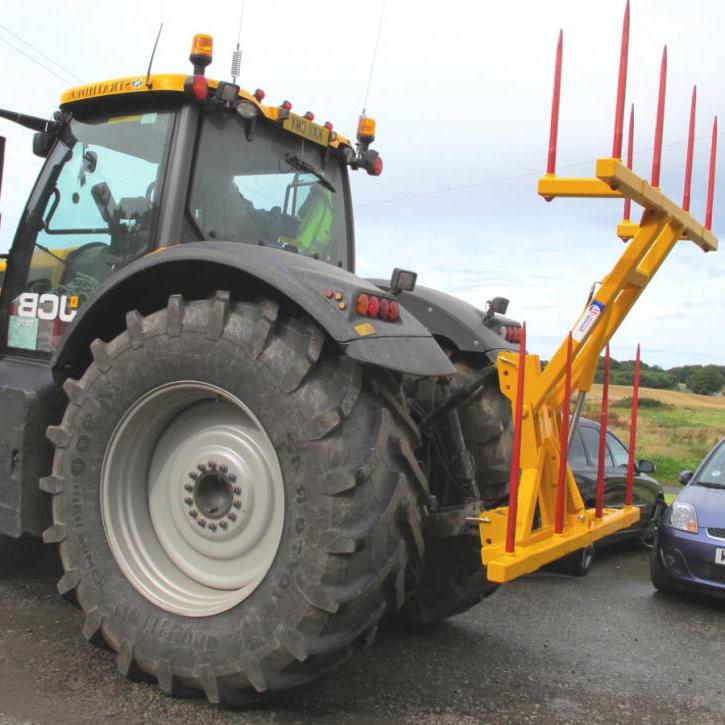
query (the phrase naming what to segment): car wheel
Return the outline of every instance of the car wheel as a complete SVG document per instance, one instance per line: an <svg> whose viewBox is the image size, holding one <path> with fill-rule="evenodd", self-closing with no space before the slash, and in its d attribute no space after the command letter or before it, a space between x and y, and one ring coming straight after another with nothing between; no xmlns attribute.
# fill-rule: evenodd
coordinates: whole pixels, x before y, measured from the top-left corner
<svg viewBox="0 0 725 725"><path fill-rule="evenodd" d="M637 547L643 550L650 551L654 549L656 533L657 528L654 515L647 523L645 528L638 533L635 540Z"/></svg>
<svg viewBox="0 0 725 725"><path fill-rule="evenodd" d="M582 577L587 575L591 570L594 559L594 546L590 545L563 558L557 563L556 568L559 572L572 576Z"/></svg>
<svg viewBox="0 0 725 725"><path fill-rule="evenodd" d="M650 571L651 581L656 590L662 593L666 593L671 594L677 591L675 587L670 583L665 572L661 566L659 550L654 548L650 560Z"/></svg>

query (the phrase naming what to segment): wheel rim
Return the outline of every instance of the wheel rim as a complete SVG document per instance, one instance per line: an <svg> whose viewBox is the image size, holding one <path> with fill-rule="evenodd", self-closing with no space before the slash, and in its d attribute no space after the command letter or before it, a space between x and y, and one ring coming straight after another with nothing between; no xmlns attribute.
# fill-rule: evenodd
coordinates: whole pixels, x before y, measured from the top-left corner
<svg viewBox="0 0 725 725"><path fill-rule="evenodd" d="M187 616L208 616L228 610L249 596L263 579L273 562L281 539L284 517L284 486L277 454L261 423L243 402L216 386L194 381L177 381L149 391L126 412L111 436L101 472L101 512L108 545L125 576L141 594L167 611Z"/></svg>
<svg viewBox="0 0 725 725"><path fill-rule="evenodd" d="M583 570L588 570L591 566L593 561L594 555L594 547L590 545L582 550L581 557L581 566Z"/></svg>

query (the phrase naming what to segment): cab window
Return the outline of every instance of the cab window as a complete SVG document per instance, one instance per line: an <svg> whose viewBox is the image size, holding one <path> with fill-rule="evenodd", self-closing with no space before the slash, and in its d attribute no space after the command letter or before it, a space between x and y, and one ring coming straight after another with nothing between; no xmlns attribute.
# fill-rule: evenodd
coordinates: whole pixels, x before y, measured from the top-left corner
<svg viewBox="0 0 725 725"><path fill-rule="evenodd" d="M345 266L347 251L347 224L345 204L345 170L337 152L278 128L260 118L251 141L245 123L238 115L211 111L204 116L197 151L187 212L197 233L185 241L204 240L229 241L268 245L311 256L336 265Z"/></svg>
<svg viewBox="0 0 725 725"><path fill-rule="evenodd" d="M20 231L13 246L13 263L28 265L18 288L13 289L8 319L7 346L18 350L51 353L79 308L111 273L151 249L157 215L161 176L168 148L173 112L158 112L133 116L107 117L90 121L72 120L49 156L29 201Z"/></svg>

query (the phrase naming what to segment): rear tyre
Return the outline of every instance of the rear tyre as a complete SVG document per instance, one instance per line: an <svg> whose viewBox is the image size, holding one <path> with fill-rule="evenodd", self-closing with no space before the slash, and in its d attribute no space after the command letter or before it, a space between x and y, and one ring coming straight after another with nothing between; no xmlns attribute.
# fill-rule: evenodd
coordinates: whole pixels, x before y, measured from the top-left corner
<svg viewBox="0 0 725 725"><path fill-rule="evenodd" d="M477 527L465 522L466 507L463 507L457 534L444 538L430 538L426 540L425 570L423 578L416 589L407 599L402 612L391 619L394 626L407 627L417 624L432 624L466 611L493 593L499 585L488 581L481 557L481 543ZM476 470L476 481L484 507L490 508L502 504L507 496L512 436L511 404L500 391L496 374L493 370L485 385L458 409L466 447L474 459ZM451 393L481 377L486 367L462 359L453 361L458 374L452 381ZM476 506L468 515L477 516L480 511ZM436 481L430 481L433 492L437 491Z"/></svg>
<svg viewBox="0 0 725 725"><path fill-rule="evenodd" d="M64 387L70 399L61 425L47 431L56 448L52 475L41 481L41 488L52 494L53 526L44 533L45 542L58 544L65 572L57 587L85 611L84 637L118 652L118 669L127 676L155 679L163 691L176 697L204 693L211 702L234 705L300 685L335 667L357 647L371 643L382 614L403 605L406 574L417 571L423 554L421 517L427 484L413 456L417 433L390 398L356 363L343 356L311 319L280 311L275 302L231 303L227 292L210 300L185 303L179 295L171 297L167 308L144 318L134 311L127 316L127 330L108 344L96 341L92 346L94 361L79 381L68 380Z"/></svg>

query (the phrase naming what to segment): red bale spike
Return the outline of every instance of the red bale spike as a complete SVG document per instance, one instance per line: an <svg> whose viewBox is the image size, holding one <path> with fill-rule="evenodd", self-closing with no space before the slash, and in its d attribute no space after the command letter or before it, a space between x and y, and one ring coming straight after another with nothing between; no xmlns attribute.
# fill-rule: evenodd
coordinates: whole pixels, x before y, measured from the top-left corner
<svg viewBox="0 0 725 725"><path fill-rule="evenodd" d="M569 332L567 340L564 397L561 410L560 441L561 441L559 467L557 484L555 518L555 533L562 534L564 514L567 471L569 426L571 385L572 341L572 336Z"/></svg>
<svg viewBox="0 0 725 725"><path fill-rule="evenodd" d="M633 498L633 490L634 468L637 424L640 371L641 364L640 359L640 346L638 343L636 354L634 373L632 399L632 405L629 442L629 451L624 504L631 507Z"/></svg>
<svg viewBox="0 0 725 725"><path fill-rule="evenodd" d="M517 518L519 480L520 476L521 432L523 413L523 404L525 377L526 322L522 324L518 361L517 391L514 415L514 424L509 487L509 500L506 530L505 549L506 553L513 553L515 548L515 538Z"/></svg>
<svg viewBox="0 0 725 725"><path fill-rule="evenodd" d="M689 123L688 137L686 157L686 163L682 206L683 210L689 212L691 197L691 186L694 146L697 87L693 85Z"/></svg>
<svg viewBox="0 0 725 725"><path fill-rule="evenodd" d="M610 364L610 358L609 345L606 345L605 356L602 389L602 395L598 457L598 466L595 493L595 517L601 520L603 513L604 488L605 478L605 468L606 438L608 419L608 395Z"/></svg>
<svg viewBox="0 0 725 725"><path fill-rule="evenodd" d="M662 143L664 119L667 66L667 46L665 46L663 52L661 64L659 90L655 132L654 149L651 182L652 186L659 187L662 149Z"/></svg>
<svg viewBox="0 0 725 725"><path fill-rule="evenodd" d="M632 104L630 114L628 127L627 152L626 164L628 169L632 169L633 161L633 147L634 125L634 104ZM624 201L624 209L623 218L628 221L630 220L631 208L631 200L628 196Z"/></svg>
<svg viewBox="0 0 725 725"><path fill-rule="evenodd" d="M620 59L615 114L613 147L612 156L617 159L621 158L622 150L624 107L626 92L627 70L629 36L630 14L629 0L627 0L624 16L620 54Z"/></svg>
<svg viewBox="0 0 725 725"><path fill-rule="evenodd" d="M547 174L555 174L557 145L559 113L560 102L561 79L563 44L563 30L560 30L557 46L556 55L554 80L551 115L549 143L547 165Z"/></svg>
<svg viewBox="0 0 725 725"><path fill-rule="evenodd" d="M707 230L711 230L712 226L713 205L716 162L717 142L717 116L715 116L713 124L711 147L706 206L705 227Z"/></svg>

